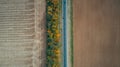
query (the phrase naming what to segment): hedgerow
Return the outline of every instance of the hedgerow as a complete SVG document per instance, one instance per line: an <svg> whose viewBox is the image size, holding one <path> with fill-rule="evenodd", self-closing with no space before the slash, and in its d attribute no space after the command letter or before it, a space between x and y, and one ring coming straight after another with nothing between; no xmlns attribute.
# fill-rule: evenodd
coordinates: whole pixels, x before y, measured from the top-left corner
<svg viewBox="0 0 120 67"><path fill-rule="evenodd" d="M61 65L60 66L61 58L61 34L60 27L59 27L61 23L60 22L60 0L46 0L47 4L46 12L47 24L47 52L46 50L47 54L47 67L60 67Z"/></svg>

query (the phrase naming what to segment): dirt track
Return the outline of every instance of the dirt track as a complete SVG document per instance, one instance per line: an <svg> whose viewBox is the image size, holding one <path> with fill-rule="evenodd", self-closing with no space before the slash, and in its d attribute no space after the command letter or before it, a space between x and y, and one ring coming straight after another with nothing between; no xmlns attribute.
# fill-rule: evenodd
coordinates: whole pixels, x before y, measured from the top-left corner
<svg viewBox="0 0 120 67"><path fill-rule="evenodd" d="M73 16L74 20L73 24L74 22L74 67L120 67L120 1L118 0L73 0L73 9L74 14Z"/></svg>

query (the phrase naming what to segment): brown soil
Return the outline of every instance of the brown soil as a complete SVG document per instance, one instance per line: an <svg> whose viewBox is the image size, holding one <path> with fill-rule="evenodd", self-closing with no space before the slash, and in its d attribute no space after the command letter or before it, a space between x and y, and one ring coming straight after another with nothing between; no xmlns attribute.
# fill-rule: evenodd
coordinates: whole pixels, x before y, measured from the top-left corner
<svg viewBox="0 0 120 67"><path fill-rule="evenodd" d="M120 67L120 3L119 5L120 1L118 0L73 0L73 9L74 31L74 67Z"/></svg>

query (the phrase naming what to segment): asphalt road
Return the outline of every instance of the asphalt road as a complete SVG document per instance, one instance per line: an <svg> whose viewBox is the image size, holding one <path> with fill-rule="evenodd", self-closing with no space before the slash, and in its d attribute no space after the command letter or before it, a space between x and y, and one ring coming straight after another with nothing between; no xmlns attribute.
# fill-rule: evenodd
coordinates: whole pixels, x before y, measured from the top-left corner
<svg viewBox="0 0 120 67"><path fill-rule="evenodd" d="M74 38L74 67L120 67L120 0L73 0L73 14Z"/></svg>

